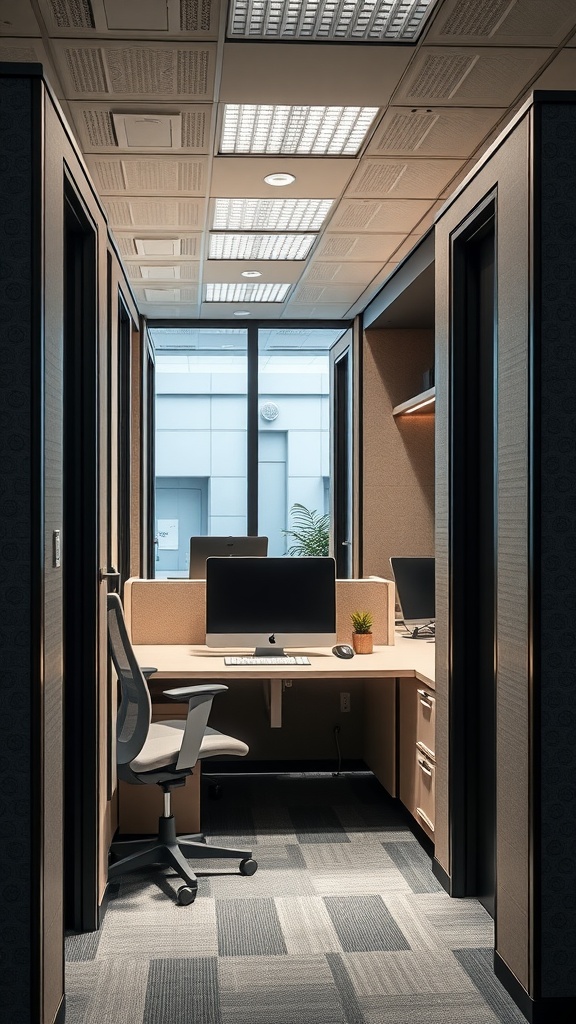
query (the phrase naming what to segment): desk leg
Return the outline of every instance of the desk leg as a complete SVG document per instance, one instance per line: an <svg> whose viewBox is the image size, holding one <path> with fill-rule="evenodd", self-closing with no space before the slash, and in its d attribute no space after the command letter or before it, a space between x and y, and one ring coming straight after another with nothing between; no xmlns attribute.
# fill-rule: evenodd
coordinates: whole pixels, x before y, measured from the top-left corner
<svg viewBox="0 0 576 1024"><path fill-rule="evenodd" d="M270 728L281 728L282 724L282 698L283 680L279 679L264 680L264 693L266 706L270 716Z"/></svg>

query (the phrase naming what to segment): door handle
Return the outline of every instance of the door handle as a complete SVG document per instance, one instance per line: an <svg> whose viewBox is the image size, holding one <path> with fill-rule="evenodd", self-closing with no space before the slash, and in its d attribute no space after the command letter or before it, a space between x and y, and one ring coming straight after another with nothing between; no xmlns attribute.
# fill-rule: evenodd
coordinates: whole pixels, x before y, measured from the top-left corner
<svg viewBox="0 0 576 1024"><path fill-rule="evenodd" d="M107 581L109 585L112 584L114 591L118 589L120 582L120 573L113 567L108 570L101 568L99 572L99 578L100 582Z"/></svg>

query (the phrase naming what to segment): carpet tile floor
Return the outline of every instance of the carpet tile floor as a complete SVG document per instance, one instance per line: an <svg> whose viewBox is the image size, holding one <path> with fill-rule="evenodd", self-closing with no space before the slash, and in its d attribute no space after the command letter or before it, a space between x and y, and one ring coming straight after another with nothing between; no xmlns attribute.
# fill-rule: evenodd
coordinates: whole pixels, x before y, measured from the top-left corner
<svg viewBox="0 0 576 1024"><path fill-rule="evenodd" d="M197 862L198 871L215 872L199 878L198 897L193 905L183 908L174 901L180 881L170 869L148 870L121 877L113 886L100 932L66 937L66 1024L418 1024L525 1024L525 1019L495 978L492 970L493 922L476 900L451 900L432 874L430 858L406 824L406 817L368 772L338 777L327 775L231 776L223 779L221 800L203 796L203 828L212 843L251 848L259 866L255 876L244 877L226 860Z"/></svg>

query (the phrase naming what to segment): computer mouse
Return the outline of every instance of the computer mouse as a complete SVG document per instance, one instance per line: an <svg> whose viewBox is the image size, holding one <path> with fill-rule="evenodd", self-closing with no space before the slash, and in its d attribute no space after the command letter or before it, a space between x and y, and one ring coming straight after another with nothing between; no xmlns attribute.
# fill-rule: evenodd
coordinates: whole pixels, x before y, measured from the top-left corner
<svg viewBox="0 0 576 1024"><path fill-rule="evenodd" d="M349 645L345 644L338 644L332 648L332 653L339 658L343 658L348 659L354 657L354 652L353 648Z"/></svg>

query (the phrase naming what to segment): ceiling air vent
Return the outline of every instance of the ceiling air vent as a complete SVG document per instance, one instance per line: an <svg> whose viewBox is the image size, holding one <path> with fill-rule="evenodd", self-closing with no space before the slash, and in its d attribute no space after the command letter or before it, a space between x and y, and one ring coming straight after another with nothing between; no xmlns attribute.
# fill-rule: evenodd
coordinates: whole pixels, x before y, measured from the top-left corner
<svg viewBox="0 0 576 1024"><path fill-rule="evenodd" d="M436 123L439 117L438 113L418 111L410 114L398 113L394 114L388 123L385 130L374 147L379 152L394 151L415 152L421 147L425 139Z"/></svg>
<svg viewBox="0 0 576 1024"><path fill-rule="evenodd" d="M494 34L497 29L507 16L515 2L510 0L485 0L480 4L475 0L461 0L456 5L445 23L440 30L442 35L485 37L489 37Z"/></svg>
<svg viewBox="0 0 576 1024"><path fill-rule="evenodd" d="M210 116L205 110L199 110L191 112L183 112L181 119L181 143L182 147L193 151L204 152L208 152L209 140Z"/></svg>
<svg viewBox="0 0 576 1024"><path fill-rule="evenodd" d="M55 26L60 29L91 29L95 28L94 14L89 0L50 0L50 10L52 19Z"/></svg>
<svg viewBox="0 0 576 1024"><path fill-rule="evenodd" d="M144 256L169 256L180 255L180 239L170 239L156 238L145 239L135 238L134 242L137 254Z"/></svg>
<svg viewBox="0 0 576 1024"><path fill-rule="evenodd" d="M89 143L92 148L106 148L117 147L117 137L114 131L113 116L107 111L103 111L87 109L82 109L82 118L85 130Z"/></svg>
<svg viewBox="0 0 576 1024"><path fill-rule="evenodd" d="M479 59L479 55L459 54L427 54L417 75L410 86L410 95L414 97L431 100L436 99L448 99L452 98Z"/></svg>
<svg viewBox="0 0 576 1024"><path fill-rule="evenodd" d="M151 114L143 113L133 114L113 113L112 117L119 147L128 149L132 148L140 150L147 149L176 149L180 147L181 137L181 116L177 114Z"/></svg>
<svg viewBox="0 0 576 1024"><path fill-rule="evenodd" d="M180 30L188 33L217 34L219 6L217 0L180 0Z"/></svg>
<svg viewBox="0 0 576 1024"><path fill-rule="evenodd" d="M66 46L64 54L72 85L76 93L81 94L109 93L102 51L95 47L74 47Z"/></svg>

